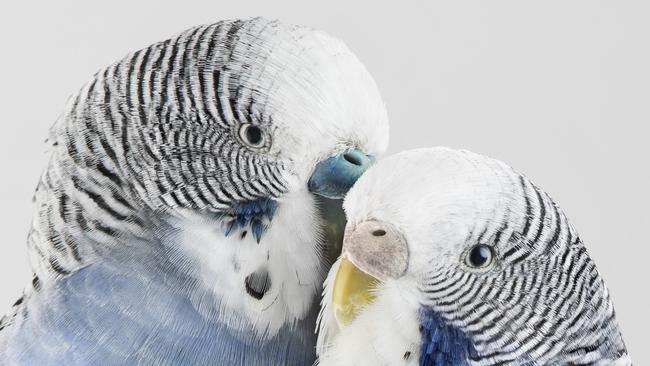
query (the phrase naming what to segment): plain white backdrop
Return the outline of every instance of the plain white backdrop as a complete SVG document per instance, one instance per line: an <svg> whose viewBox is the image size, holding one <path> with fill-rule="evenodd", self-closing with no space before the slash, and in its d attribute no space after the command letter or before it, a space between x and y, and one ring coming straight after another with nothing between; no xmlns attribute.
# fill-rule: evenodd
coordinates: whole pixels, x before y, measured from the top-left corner
<svg viewBox="0 0 650 366"><path fill-rule="evenodd" d="M577 228L609 286L627 345L637 366L650 364L650 358L644 347L648 339L650 299L650 243L646 232L650 225L650 1L580 1L396 1L382 4L378 1L180 1L78 1L4 2L0 7L0 200L2 207L0 211L0 313L17 299L30 278L24 243L32 214L31 195L46 161L46 131L60 113L67 98L97 70L132 51L164 39L191 26L236 17L264 16L319 28L345 41L375 76L391 116L391 153L415 147L442 145L473 150L505 161L531 178L555 198Z"/></svg>

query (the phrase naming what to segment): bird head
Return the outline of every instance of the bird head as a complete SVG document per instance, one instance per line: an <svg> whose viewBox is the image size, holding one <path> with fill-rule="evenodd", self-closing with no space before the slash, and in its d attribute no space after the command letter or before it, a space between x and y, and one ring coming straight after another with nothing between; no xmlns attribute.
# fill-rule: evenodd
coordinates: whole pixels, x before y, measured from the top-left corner
<svg viewBox="0 0 650 366"><path fill-rule="evenodd" d="M596 332L608 345L598 351L615 355L623 346L615 323L610 321L611 308L604 285L584 247L564 215L547 194L502 162L469 152L442 148L433 148L403 152L380 161L361 178L346 197L344 207L348 220L341 257L331 270L326 283L321 313L319 343L322 364L362 364L369 359L376 364L470 364L486 365L498 362L537 362L544 364L583 359L588 351L573 353L574 349L594 343L593 325L608 330Z"/></svg>
<svg viewBox="0 0 650 366"><path fill-rule="evenodd" d="M344 216L337 204L356 180L385 149L388 141L387 114L375 83L363 65L342 42L313 29L257 18L227 21L192 28L175 37L133 53L101 71L72 99L66 111L52 131L53 157L36 194L39 209L31 242L43 255L35 260L36 273L67 273L95 261L108 261L129 269L144 265L168 277L177 276L182 283L172 287L193 300L195 308L211 319L229 311L228 320L235 329L253 328L260 337L271 337L283 324L304 318L314 302L329 264L326 258L337 252L332 238L341 238ZM56 250L48 239L53 233L76 252Z"/></svg>

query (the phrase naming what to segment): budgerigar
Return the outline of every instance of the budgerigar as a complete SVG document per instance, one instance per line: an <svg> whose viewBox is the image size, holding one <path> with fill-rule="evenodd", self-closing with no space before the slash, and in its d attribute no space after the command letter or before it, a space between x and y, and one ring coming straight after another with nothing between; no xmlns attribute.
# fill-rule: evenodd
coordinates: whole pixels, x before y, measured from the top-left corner
<svg viewBox="0 0 650 366"><path fill-rule="evenodd" d="M547 194L504 163L474 153L443 148L432 148L407 151L382 160L366 172L348 194L343 205L348 219L341 258L334 265L327 279L320 322L319 352L320 366L407 365L527 365L631 365L616 318L608 290L580 238L563 213Z"/></svg>
<svg viewBox="0 0 650 366"><path fill-rule="evenodd" d="M319 210L336 206L329 199L340 199L388 143L387 115L374 81L356 57L342 43L318 31L257 18L199 26L134 53L97 73L72 99L50 134L52 156L35 193L37 211L28 241L34 275L32 283L0 325L0 365L310 365L315 359L316 338L314 331L319 296L328 266L327 235L336 233L324 218L337 220L335 212Z"/></svg>

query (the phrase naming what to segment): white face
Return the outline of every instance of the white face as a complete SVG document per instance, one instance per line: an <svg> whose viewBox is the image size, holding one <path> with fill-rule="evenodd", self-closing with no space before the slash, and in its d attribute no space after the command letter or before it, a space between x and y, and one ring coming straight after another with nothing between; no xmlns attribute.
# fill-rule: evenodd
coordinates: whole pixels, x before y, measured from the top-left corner
<svg viewBox="0 0 650 366"><path fill-rule="evenodd" d="M509 249L513 235L522 232L527 222L527 205L523 189L532 187L529 182L501 162L468 152L441 148L408 151L384 159L368 170L346 197L344 207L348 219L342 257L331 270L326 282L319 335L319 349L322 365L349 364L361 365L388 364L392 365L417 364L422 342L420 314L425 305L449 319L454 319L492 304L491 295L482 293L481 281L496 281L513 259L503 259L503 253ZM564 227L563 237L573 230Z"/></svg>
<svg viewBox="0 0 650 366"><path fill-rule="evenodd" d="M435 271L443 270L477 272L482 271L467 265L465 255L473 246L481 244L493 244L489 241L505 222L517 224L523 222L526 212L523 196L517 194L522 188L517 177L508 166L501 162L468 152L438 148L423 150L414 150L389 157L370 169L351 190L344 205L350 226L371 220L393 224L404 237L408 245L409 258L406 275L419 280L425 278ZM510 224L503 236L510 235L517 225Z"/></svg>

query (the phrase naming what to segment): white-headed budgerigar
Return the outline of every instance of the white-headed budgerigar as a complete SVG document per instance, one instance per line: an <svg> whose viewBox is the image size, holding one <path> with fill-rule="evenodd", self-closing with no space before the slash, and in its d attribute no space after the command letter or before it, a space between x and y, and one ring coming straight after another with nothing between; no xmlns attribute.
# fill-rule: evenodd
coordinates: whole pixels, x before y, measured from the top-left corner
<svg viewBox="0 0 650 366"><path fill-rule="evenodd" d="M328 234L335 234L325 218L337 221L336 213L320 211L332 205L326 199L340 199L388 143L387 116L376 85L361 63L342 43L316 30L259 19L226 21L192 28L173 38L137 51L97 73L72 99L50 134L51 158L35 193L36 213L28 241L34 281L0 324L0 365L310 365L315 359L316 337L314 331L319 296L328 266Z"/></svg>
<svg viewBox="0 0 650 366"><path fill-rule="evenodd" d="M320 319L319 354L320 366L407 365L438 366L481 365L631 365L607 288L580 238L563 213L546 193L502 162L469 152L442 148L407 151L382 160L368 170L347 195L344 206L348 221L345 233L342 256L334 265L327 279Z"/></svg>

